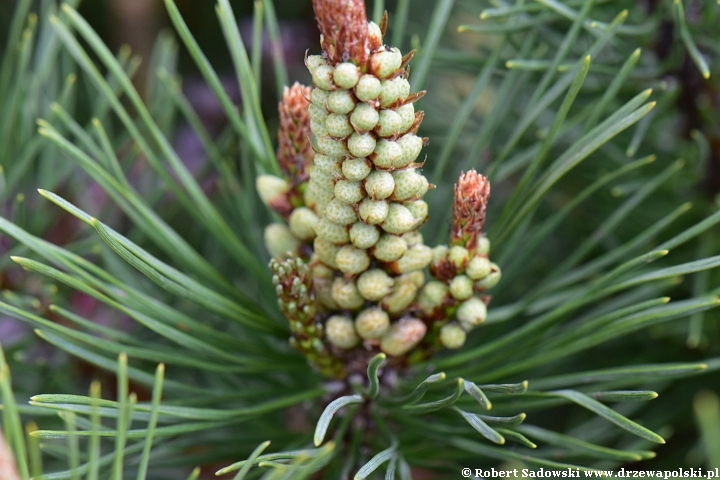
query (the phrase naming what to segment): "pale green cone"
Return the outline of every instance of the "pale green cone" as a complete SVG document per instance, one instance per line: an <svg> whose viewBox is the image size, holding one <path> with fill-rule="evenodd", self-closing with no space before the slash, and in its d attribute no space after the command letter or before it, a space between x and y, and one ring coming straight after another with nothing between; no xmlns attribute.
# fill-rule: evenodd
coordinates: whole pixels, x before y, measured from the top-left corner
<svg viewBox="0 0 720 480"><path fill-rule="evenodd" d="M459 246L454 246L450 248L448 254L448 258L450 262L454 265L456 269L461 270L465 268L469 261L469 253L465 247Z"/></svg>
<svg viewBox="0 0 720 480"><path fill-rule="evenodd" d="M349 349L355 346L359 343L359 339L355 331L354 324L352 320L348 317L338 315L334 315L328 319L325 325L325 331L326 339L333 345L342 349Z"/></svg>
<svg viewBox="0 0 720 480"><path fill-rule="evenodd" d="M361 296L358 291L355 281L338 277L332 282L331 292L333 300L340 308L348 310L354 310L359 308L363 305L365 301Z"/></svg>
<svg viewBox="0 0 720 480"><path fill-rule="evenodd" d="M405 254L398 260L389 264L392 271L398 274L408 273L417 270L422 269L428 266L432 259L432 250L428 247L424 245L416 245L407 250Z"/></svg>
<svg viewBox="0 0 720 480"><path fill-rule="evenodd" d="M467 334L461 326L454 323L450 323L441 327L439 338L441 344L448 349L460 349L465 343Z"/></svg>
<svg viewBox="0 0 720 480"><path fill-rule="evenodd" d="M355 64L347 62L348 63L342 63L336 66L333 75L334 84L344 89L352 89L358 83L360 76L360 71Z"/></svg>
<svg viewBox="0 0 720 480"><path fill-rule="evenodd" d="M369 256L365 250L358 249L350 245L346 245L341 247L336 256L335 259L338 269L344 273L351 274L358 274L367 270L370 264L370 260Z"/></svg>
<svg viewBox="0 0 720 480"><path fill-rule="evenodd" d="M486 277L490 274L492 270L491 263L486 256L481 256L477 255L472 258L468 264L465 272L467 276L476 281L480 280Z"/></svg>
<svg viewBox="0 0 720 480"><path fill-rule="evenodd" d="M382 222L381 227L386 232L398 235L401 235L411 230L415 223L412 213L405 207L399 203L391 202L389 205L388 213L386 219Z"/></svg>
<svg viewBox="0 0 720 480"><path fill-rule="evenodd" d="M363 222L372 225L380 224L387 218L389 211L389 202L385 200L372 200L368 198L362 200L359 206L358 213Z"/></svg>
<svg viewBox="0 0 720 480"><path fill-rule="evenodd" d="M367 224L361 221L359 221L352 225L349 232L350 240L354 247L360 249L369 249L377 243L380 237L380 232L377 226Z"/></svg>
<svg viewBox="0 0 720 480"><path fill-rule="evenodd" d="M469 329L478 325L484 321L487 315L487 308L483 301L476 297L473 297L466 300L460 304L457 310L456 316L463 326Z"/></svg>
<svg viewBox="0 0 720 480"><path fill-rule="evenodd" d="M290 230L294 236L303 241L309 241L315 238L316 235L314 227L318 220L318 216L313 211L306 207L300 207L295 209L294 209L289 218L289 226Z"/></svg>
<svg viewBox="0 0 720 480"><path fill-rule="evenodd" d="M384 233L378 241L373 250L374 257L384 262L391 262L399 259L404 255L407 250L407 242L402 237L395 235Z"/></svg>
<svg viewBox="0 0 720 480"><path fill-rule="evenodd" d="M491 268L491 272L484 278L476 283L475 286L476 290L480 292L487 290L493 287L499 283L501 276L501 272L500 268L496 264L491 262L490 264Z"/></svg>
<svg viewBox="0 0 720 480"><path fill-rule="evenodd" d="M347 181L360 181L366 178L372 170L372 164L369 159L363 158L350 158L343 161L342 166L342 173Z"/></svg>
<svg viewBox="0 0 720 480"><path fill-rule="evenodd" d="M286 255L296 255L301 244L300 240L293 235L288 226L280 223L274 223L269 225L265 228L264 235L265 246L271 257L276 258L282 257Z"/></svg>
<svg viewBox="0 0 720 480"><path fill-rule="evenodd" d="M336 199L341 202L350 205L360 202L365 197L365 192L361 182L359 181L339 180L334 187L334 194Z"/></svg>
<svg viewBox="0 0 720 480"><path fill-rule="evenodd" d="M425 324L420 320L415 318L405 318L393 323L389 329L382 337L380 343L380 349L385 353L390 356L396 357L404 355L418 345L425 335L427 328Z"/></svg>
<svg viewBox="0 0 720 480"><path fill-rule="evenodd" d="M391 294L382 300L382 305L391 315L398 315L405 311L413 302L415 299L417 294L418 288L411 278L405 278L396 280L395 285Z"/></svg>
<svg viewBox="0 0 720 480"><path fill-rule="evenodd" d="M458 300L465 300L471 297L473 293L473 282L470 278L465 275L456 275L451 281L449 286L449 290L452 297Z"/></svg>
<svg viewBox="0 0 720 480"><path fill-rule="evenodd" d="M256 178L256 188L261 199L266 206L271 206L272 203L277 197L288 193L290 187L288 182L284 179L271 175L261 175Z"/></svg>
<svg viewBox="0 0 720 480"><path fill-rule="evenodd" d="M351 205L342 202L336 198L333 198L327 205L324 212L324 217L332 222L336 224L345 226L354 224L358 219L357 213Z"/></svg>
<svg viewBox="0 0 720 480"><path fill-rule="evenodd" d="M349 243L349 238L348 229L346 226L337 224L324 217L314 224L314 229L318 237L328 241L339 246Z"/></svg>
<svg viewBox="0 0 720 480"><path fill-rule="evenodd" d="M379 308L374 307L365 310L360 313L355 320L355 328L358 335L364 339L376 339L381 337L388 329L390 325L390 319L388 313Z"/></svg>
<svg viewBox="0 0 720 480"><path fill-rule="evenodd" d="M426 315L430 315L442 306L449 294L449 287L445 283L437 281L430 281L422 288L418 296L417 303L420 308Z"/></svg>
<svg viewBox="0 0 720 480"><path fill-rule="evenodd" d="M385 272L379 269L371 269L361 274L357 281L357 287L359 292L362 297L370 301L378 301L380 300L391 292L395 281Z"/></svg>
<svg viewBox="0 0 720 480"><path fill-rule="evenodd" d="M373 170L364 181L364 188L369 198L373 200L383 200L389 197L395 189L395 183L393 177L393 175L387 172L379 170Z"/></svg>
<svg viewBox="0 0 720 480"><path fill-rule="evenodd" d="M318 259L329 267L336 269L338 268L335 259L340 247L328 240L320 237L315 237L313 244L314 252Z"/></svg>

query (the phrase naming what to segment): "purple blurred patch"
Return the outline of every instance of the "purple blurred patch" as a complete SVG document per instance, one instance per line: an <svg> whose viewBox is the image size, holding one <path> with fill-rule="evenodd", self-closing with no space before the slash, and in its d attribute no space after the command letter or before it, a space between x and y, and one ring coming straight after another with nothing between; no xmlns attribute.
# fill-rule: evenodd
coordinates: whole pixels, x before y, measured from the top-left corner
<svg viewBox="0 0 720 480"><path fill-rule="evenodd" d="M25 325L14 319L9 317L0 317L0 343L6 348L16 343L24 338L28 333L30 329Z"/></svg>

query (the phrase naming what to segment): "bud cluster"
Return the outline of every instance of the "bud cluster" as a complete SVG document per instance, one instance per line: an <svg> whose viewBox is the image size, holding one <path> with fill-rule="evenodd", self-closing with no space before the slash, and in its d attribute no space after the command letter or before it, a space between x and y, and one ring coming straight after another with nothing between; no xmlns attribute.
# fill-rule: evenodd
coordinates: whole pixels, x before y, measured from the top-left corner
<svg viewBox="0 0 720 480"><path fill-rule="evenodd" d="M316 153L305 198L306 203L318 216L314 239L316 290L324 308L338 312L327 321L328 342L341 349L349 349L362 344L366 348L378 348L390 356L403 356L420 343L428 329L424 322L407 314L425 280L423 272L432 259L432 250L426 246L417 230L427 219L428 205L421 199L430 186L416 161L426 140L416 135L423 116L412 104L423 94L411 95L406 66L413 54L403 56L400 51L383 45L381 27L370 21L365 27L367 31L367 49L362 56L334 62L331 55L307 57L306 62L314 83L309 106L310 127L316 139Z"/></svg>
<svg viewBox="0 0 720 480"><path fill-rule="evenodd" d="M272 280L275 286L280 310L288 320L292 334L291 344L300 351L326 376L338 378L343 378L346 374L343 364L330 353L324 342L325 329L322 323L318 321L318 307L312 287L312 281L308 267L300 258L290 258L282 260L273 259L269 265L274 274Z"/></svg>
<svg viewBox="0 0 720 480"><path fill-rule="evenodd" d="M439 330L438 341L444 347L454 349L462 347L465 341L467 331L482 323L487 315L486 306L491 297L479 295L498 283L501 275L500 268L489 260L490 242L482 233L490 187L487 178L472 170L461 175L455 187L455 195L453 207L453 221L450 234L451 246L442 245L434 248L430 271L436 280L425 285L418 299L418 305L426 318L436 319L441 323L444 319L455 318L456 322L445 323Z"/></svg>
<svg viewBox="0 0 720 480"><path fill-rule="evenodd" d="M489 242L480 236L482 222L476 221L478 205L482 205L482 221L489 188L486 179L483 187L461 179L467 209L455 207L450 249L441 247L434 250L427 246L418 230L428 218L428 204L421 199L431 187L417 160L427 140L417 135L424 113L415 111L414 104L425 92L410 94L407 66L414 52L403 56L399 50L383 45L384 28L366 20L363 1L329 2L315 1L324 54L306 57L306 64L312 76L314 88L303 91L309 101L305 114L293 114L302 122L281 122L280 161L288 181L264 175L258 179L258 189L264 202L287 219L287 224L275 223L266 228L265 242L272 256L309 257L308 267L293 260L272 263L281 309L290 322L295 346L322 370L340 376L328 360L328 354L346 365L365 351L381 351L391 357L408 360L428 353L436 347L459 348L464 344L466 331L485 320L485 299L474 296L499 278L499 269L488 261ZM304 138L314 137L312 165L302 162L306 146L293 128L305 128ZM424 271L429 265L437 280L426 284ZM280 107L281 113L298 109ZM290 279L283 269L293 272Z"/></svg>

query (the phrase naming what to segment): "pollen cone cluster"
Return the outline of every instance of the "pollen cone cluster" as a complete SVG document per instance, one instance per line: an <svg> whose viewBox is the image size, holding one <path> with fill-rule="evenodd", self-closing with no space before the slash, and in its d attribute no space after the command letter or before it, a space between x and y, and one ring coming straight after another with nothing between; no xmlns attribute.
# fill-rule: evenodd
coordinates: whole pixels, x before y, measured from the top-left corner
<svg viewBox="0 0 720 480"><path fill-rule="evenodd" d="M287 219L287 224L271 224L266 231L266 244L272 256L299 256L308 261L309 270L303 274L302 283L313 292L315 319L312 323L283 307L283 312L291 323L313 325L313 335L334 356L348 365L364 353L381 351L400 361L425 356L439 347L458 348L464 343L466 330L480 323L477 311L488 299L473 296L482 288L475 285L494 271L481 247L488 241L480 236L489 188L472 192L477 185L464 184L463 192L478 201L467 203L468 212L456 209L451 240L465 250L466 260L454 268L444 267L436 254L438 281L426 283L424 271L434 260L433 250L426 246L418 229L427 221L428 205L421 199L431 186L423 174L418 159L427 140L416 135L424 114L415 111L414 104L425 92L411 94L407 66L414 52L406 55L383 44L384 27L367 21L362 0L314 0L324 54L305 58L315 86L311 90L297 85L292 88L308 103L304 114L299 108L288 108L282 103L301 99L287 95L280 104L281 124L278 157L285 179L263 176L258 179L258 189L264 202ZM312 164L307 163L307 144L303 139L314 138ZM327 371L327 363L320 365L316 354L299 347L317 365ZM283 121L283 112L293 112L293 122ZM479 204L483 207L479 227L477 222ZM456 222L460 227L460 238L455 240ZM286 289L278 289L282 305ZM293 329L296 344L302 333Z"/></svg>

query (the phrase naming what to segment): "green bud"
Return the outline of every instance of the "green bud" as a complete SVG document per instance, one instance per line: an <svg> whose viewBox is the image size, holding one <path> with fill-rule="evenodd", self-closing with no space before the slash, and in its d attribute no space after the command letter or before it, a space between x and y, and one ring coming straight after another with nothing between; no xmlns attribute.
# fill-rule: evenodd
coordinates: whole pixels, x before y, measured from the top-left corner
<svg viewBox="0 0 720 480"><path fill-rule="evenodd" d="M320 105L311 104L308 109L308 114L311 120L320 124L324 125L326 119L329 114L325 107Z"/></svg>
<svg viewBox="0 0 720 480"><path fill-rule="evenodd" d="M451 281L449 287L450 294L457 300L463 300L467 299L471 297L473 293L473 282L470 278L465 275L456 275Z"/></svg>
<svg viewBox="0 0 720 480"><path fill-rule="evenodd" d="M463 269L468 264L469 256L467 249L461 246L454 246L449 249L448 258L453 265L458 269Z"/></svg>
<svg viewBox="0 0 720 480"><path fill-rule="evenodd" d="M373 170L364 181L364 187L369 198L373 200L382 200L389 197L393 192L395 188L395 184L392 175L388 172L380 170Z"/></svg>
<svg viewBox="0 0 720 480"><path fill-rule="evenodd" d="M403 205L411 212L415 221L415 225L419 225L425 222L428 216L428 204L420 199L415 201L405 202Z"/></svg>
<svg viewBox="0 0 720 480"><path fill-rule="evenodd" d="M367 102L376 100L380 96L382 89L381 81L376 77L367 73L360 78L355 88L355 94L358 99L363 102Z"/></svg>
<svg viewBox="0 0 720 480"><path fill-rule="evenodd" d="M323 279L328 280L333 280L335 273L333 269L322 263L314 262L313 264L313 259L311 259L311 266L312 276L313 280ZM334 249L335 253L339 248L331 244L330 247Z"/></svg>
<svg viewBox="0 0 720 480"><path fill-rule="evenodd" d="M334 139L330 137L316 137L317 147L318 151L323 154L330 156L338 157L342 157L348 155L348 149L342 141Z"/></svg>
<svg viewBox="0 0 720 480"><path fill-rule="evenodd" d="M361 102L356 105L350 117L350 121L357 130L361 132L367 132L375 128L379 120L379 113L374 107L366 103Z"/></svg>
<svg viewBox="0 0 720 480"><path fill-rule="evenodd" d="M422 288L425 284L425 276L422 270L415 270L415 271L407 273L397 277L397 282L402 282L406 280L406 279L414 284L418 288Z"/></svg>
<svg viewBox="0 0 720 480"><path fill-rule="evenodd" d="M379 112L379 117L376 132L380 137L391 137L400 133L402 128L402 119L399 114L392 110L384 109Z"/></svg>
<svg viewBox="0 0 720 480"><path fill-rule="evenodd" d="M295 255L300 245L300 241L294 236L286 225L279 223L274 223L269 225L265 228L264 235L265 246L272 258L281 257L288 253Z"/></svg>
<svg viewBox="0 0 720 480"><path fill-rule="evenodd" d="M381 225L382 229L389 233L400 235L410 231L415 223L412 215L408 209L399 203L392 202L389 206L388 214L385 220Z"/></svg>
<svg viewBox="0 0 720 480"><path fill-rule="evenodd" d="M402 158L393 166L396 168L403 168L416 160L421 152L423 145L423 139L413 134L406 134L397 140L397 142L401 147L403 151Z"/></svg>
<svg viewBox="0 0 720 480"><path fill-rule="evenodd" d="M497 264L490 262L491 272L484 278L476 283L475 285L478 291L484 291L493 287L500 281L501 277L501 270Z"/></svg>
<svg viewBox="0 0 720 480"><path fill-rule="evenodd" d="M327 219L336 224L343 225L350 225L355 223L358 219L357 214L352 206L342 202L336 198L333 198L327 205L324 214Z"/></svg>
<svg viewBox="0 0 720 480"><path fill-rule="evenodd" d="M394 282L392 278L384 271L379 269L374 269L363 272L359 277L357 281L357 287L359 292L362 297L370 301L377 301L381 299L391 292Z"/></svg>
<svg viewBox="0 0 720 480"><path fill-rule="evenodd" d="M335 67L333 74L333 79L336 85L345 89L352 89L358 82L360 75L358 67L352 63L341 63Z"/></svg>
<svg viewBox="0 0 720 480"><path fill-rule="evenodd" d="M362 134L354 133L348 138L347 147L352 155L358 158L366 157L374 151L376 144L375 138L370 134Z"/></svg>
<svg viewBox="0 0 720 480"><path fill-rule="evenodd" d="M311 178L308 184L308 191L312 193L314 202L307 202L307 204L316 206L316 212L322 212L327 204L332 200L334 186L332 181L330 181L330 188L325 188L329 185L323 185L317 180Z"/></svg>
<svg viewBox="0 0 720 480"><path fill-rule="evenodd" d="M314 238L313 246L315 255L326 265L333 268L338 268L335 259L340 248L328 240L319 237Z"/></svg>
<svg viewBox="0 0 720 480"><path fill-rule="evenodd" d="M327 100L331 92L317 88L313 88L311 92L310 98L310 102L314 105L316 105L325 109Z"/></svg>
<svg viewBox="0 0 720 480"><path fill-rule="evenodd" d="M418 288L413 281L407 278L403 278L402 281L400 279L396 280L392 293L381 302L383 306L390 314L397 315L405 311L410 304L414 301L418 290Z"/></svg>
<svg viewBox="0 0 720 480"><path fill-rule="evenodd" d="M479 280L484 278L491 273L491 265L489 259L485 256L481 256L477 255L471 259L466 269L466 275L473 280Z"/></svg>
<svg viewBox="0 0 720 480"><path fill-rule="evenodd" d="M327 91L332 90L333 86L333 74L334 70L332 66L326 65L320 65L313 71L311 71L313 84L317 87L323 90Z"/></svg>
<svg viewBox="0 0 720 480"><path fill-rule="evenodd" d="M317 200L313 191L310 187L309 182L307 187L302 194L303 198L303 202L306 206L314 211L317 204Z"/></svg>
<svg viewBox="0 0 720 480"><path fill-rule="evenodd" d="M271 205L272 201L278 197L287 193L290 187L287 181L281 178L270 175L261 175L256 178L256 188L261 199L266 206Z"/></svg>
<svg viewBox="0 0 720 480"><path fill-rule="evenodd" d="M372 170L372 164L367 158L348 158L342 162L342 173L348 181L360 181L367 177L367 176Z"/></svg>
<svg viewBox="0 0 720 480"><path fill-rule="evenodd" d="M487 309L485 304L478 297L470 297L459 305L456 315L458 320L468 329L478 325L484 321L487 315Z"/></svg>
<svg viewBox="0 0 720 480"><path fill-rule="evenodd" d="M394 165L401 160L404 154L401 146L397 142L380 138L376 145L372 159L373 163L379 168L386 169L390 169L394 167Z"/></svg>
<svg viewBox="0 0 720 480"><path fill-rule="evenodd" d="M370 262L370 258L365 250L357 249L351 245L346 245L341 247L336 256L335 260L339 270L348 274L358 274L365 271L369 266Z"/></svg>
<svg viewBox="0 0 720 480"><path fill-rule="evenodd" d="M355 320L355 328L358 335L364 339L376 339L381 337L388 329L390 325L390 319L388 314L380 308L369 308L360 313Z"/></svg>
<svg viewBox="0 0 720 480"><path fill-rule="evenodd" d="M312 288L315 296L326 309L333 310L337 310L338 306L332 298L331 286L335 273L331 268L313 258L312 261L312 275L313 283ZM328 244L327 247L331 249L337 249L336 245ZM315 258L319 257L316 247L315 254ZM318 245L318 240L315 238L315 244ZM336 262L333 257L333 264Z"/></svg>
<svg viewBox="0 0 720 480"><path fill-rule="evenodd" d="M407 250L405 254L400 259L393 263L392 267L394 272L401 274L407 273L427 267L432 259L432 252L431 248L425 245L415 245Z"/></svg>
<svg viewBox="0 0 720 480"><path fill-rule="evenodd" d="M314 228L314 226L318 221L318 217L313 211L306 207L301 207L294 209L289 218L289 226L292 234L301 240L306 241L312 240L316 235Z"/></svg>
<svg viewBox="0 0 720 480"><path fill-rule="evenodd" d="M349 90L334 90L329 96L327 102L327 108L331 113L346 115L353 111L355 107L356 101L354 96Z"/></svg>
<svg viewBox="0 0 720 480"><path fill-rule="evenodd" d="M406 233L401 236L406 242L408 247L412 247L412 246L425 243L422 235L419 231L411 231ZM415 216L413 211L410 207L406 205L406 206L411 212ZM416 202L408 202L411 203L418 203ZM424 203L426 202L421 202Z"/></svg>
<svg viewBox="0 0 720 480"><path fill-rule="evenodd" d="M380 237L380 233L377 227L373 225L369 225L361 221L354 224L350 229L349 235L352 245L359 249L367 249L375 245Z"/></svg>
<svg viewBox="0 0 720 480"><path fill-rule="evenodd" d="M340 180L335 185L334 190L334 194L337 200L343 203L349 204L353 204L357 203L364 198L364 190L361 183L357 181Z"/></svg>
<svg viewBox="0 0 720 480"><path fill-rule="evenodd" d="M352 348L358 344L359 339L355 331L353 321L347 317L338 315L334 315L327 320L325 327L325 335L328 341L333 345L339 348L346 349Z"/></svg>
<svg viewBox="0 0 720 480"><path fill-rule="evenodd" d="M484 236L483 236L478 239L478 244L476 250L476 254L481 255L488 255L490 251L490 241Z"/></svg>
<svg viewBox="0 0 720 480"><path fill-rule="evenodd" d="M308 170L309 177L318 187L331 193L333 192L335 183L337 179L336 175L331 171L317 167L318 166L311 166Z"/></svg>
<svg viewBox="0 0 720 480"><path fill-rule="evenodd" d="M382 223L388 215L389 208L387 200L379 200L377 201L366 198L364 198L359 206L358 212L361 219L366 223L374 225Z"/></svg>
<svg viewBox="0 0 720 480"><path fill-rule="evenodd" d="M347 227L337 224L326 218L322 218L313 226L318 237L322 238L336 245L343 245L349 243L349 236Z"/></svg>
<svg viewBox="0 0 720 480"><path fill-rule="evenodd" d="M370 46L371 50L378 47L383 44L382 31L379 26L374 22L370 21L368 24L368 42Z"/></svg>
<svg viewBox="0 0 720 480"><path fill-rule="evenodd" d="M370 71L376 76L381 79L389 77L399 69L402 62L402 55L398 49L393 48L393 49L378 52L372 55L370 59Z"/></svg>
<svg viewBox="0 0 720 480"><path fill-rule="evenodd" d="M458 349L462 347L466 340L466 333L464 329L458 325L453 323L451 323L443 326L440 331L440 343L445 347L449 349Z"/></svg>
<svg viewBox="0 0 720 480"><path fill-rule="evenodd" d="M332 297L331 286L331 282L323 279L322 280L314 279L313 284L313 289L315 296L319 301L322 305L322 306L331 311L340 309L334 301Z"/></svg>
<svg viewBox="0 0 720 480"><path fill-rule="evenodd" d="M315 169L322 170L328 177L332 179L337 176L341 174L341 170L340 165L341 165L342 157L332 157L317 153L319 154L315 154L313 161L313 168Z"/></svg>
<svg viewBox="0 0 720 480"><path fill-rule="evenodd" d="M311 55L306 57L305 63L307 67L311 74L319 67L328 64L327 60L321 55Z"/></svg>
<svg viewBox="0 0 720 480"><path fill-rule="evenodd" d="M354 281L352 280L348 280L339 277L334 280L332 284L331 291L332 297L336 304L342 309L353 310L360 308L364 304L364 300L360 295Z"/></svg>
<svg viewBox="0 0 720 480"><path fill-rule="evenodd" d="M412 127L415 121L415 112L413 103L409 103L400 107L396 110L401 119L401 125L400 132L405 133Z"/></svg>
<svg viewBox="0 0 720 480"><path fill-rule="evenodd" d="M422 289L418 297L418 304L423 312L426 314L431 314L436 309L442 306L449 292L449 288L445 283L438 281L430 281Z"/></svg>
<svg viewBox="0 0 720 480"><path fill-rule="evenodd" d="M384 233L380 238L373 251L373 255L378 259L384 262L391 262L397 260L403 256L407 249L407 242L402 238L395 235Z"/></svg>
<svg viewBox="0 0 720 480"><path fill-rule="evenodd" d="M329 135L328 130L326 126L325 121L316 121L312 119L310 121L310 127L311 131L316 137L325 136ZM327 121L327 116L323 118Z"/></svg>
<svg viewBox="0 0 720 480"><path fill-rule="evenodd" d="M415 169L409 168L411 169L400 170L396 170L392 172L393 177L395 181L395 189L393 198L399 201L403 201L420 196L418 195L422 190L423 183L422 180L423 176Z"/></svg>
<svg viewBox="0 0 720 480"><path fill-rule="evenodd" d="M421 320L414 318L405 318L391 325L387 332L381 337L380 348L383 352L391 356L396 357L404 355L418 345L425 335L427 329L425 324Z"/></svg>
<svg viewBox="0 0 720 480"><path fill-rule="evenodd" d="M409 81L401 77L390 80L386 80L382 82L382 88L380 98L381 107L386 108L391 106L399 101L403 101L408 96L410 89Z"/></svg>
<svg viewBox="0 0 720 480"><path fill-rule="evenodd" d="M326 130L330 136L337 138L345 138L355 131L354 130L348 119L347 115L332 113L327 118L325 124Z"/></svg>

